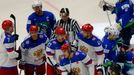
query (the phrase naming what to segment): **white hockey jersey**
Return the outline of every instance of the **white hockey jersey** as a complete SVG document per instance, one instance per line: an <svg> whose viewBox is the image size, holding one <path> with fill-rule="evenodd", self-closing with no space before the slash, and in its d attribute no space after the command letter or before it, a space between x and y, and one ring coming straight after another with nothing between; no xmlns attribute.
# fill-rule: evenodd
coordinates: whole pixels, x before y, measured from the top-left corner
<svg viewBox="0 0 134 75"><path fill-rule="evenodd" d="M47 54L50 59L49 61L48 59L48 63L51 65L53 65L49 62L52 62L54 65L59 63L59 59L60 60L63 53L61 49L60 49L63 44L68 43L68 41L66 41L66 40L62 42L63 43L58 42L56 38L53 39L49 42L47 47L46 50ZM50 60L51 60L52 61L50 61Z"/></svg>
<svg viewBox="0 0 134 75"><path fill-rule="evenodd" d="M45 51L46 53L45 48L48 41L47 35L46 37L44 34L38 34L38 39L35 41L33 41L31 37L26 38L21 44L20 48L21 50L22 55L22 59L20 60L25 61L25 64L32 65L40 65L44 63L45 61L43 59L44 55L45 57L46 55Z"/></svg>
<svg viewBox="0 0 134 75"><path fill-rule="evenodd" d="M84 36L80 33L78 33L77 36L79 49L79 51L81 46L86 46L84 47L88 48L88 52L86 53L90 56L89 57L93 59L93 61L94 65L98 64L102 64L103 62L104 56L103 51L102 44L101 40L97 38L97 37L93 35L92 37L88 39L83 37Z"/></svg>
<svg viewBox="0 0 134 75"><path fill-rule="evenodd" d="M15 68L17 65L17 61L16 58L20 55L18 53L14 51L15 44L15 40L13 36L10 34L6 33L2 33L0 37L0 68Z"/></svg>

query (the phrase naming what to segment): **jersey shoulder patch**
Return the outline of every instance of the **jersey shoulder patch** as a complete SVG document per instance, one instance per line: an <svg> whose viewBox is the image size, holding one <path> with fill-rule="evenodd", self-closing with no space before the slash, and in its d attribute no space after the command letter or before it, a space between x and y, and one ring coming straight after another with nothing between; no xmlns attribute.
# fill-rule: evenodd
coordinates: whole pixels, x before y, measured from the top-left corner
<svg viewBox="0 0 134 75"><path fill-rule="evenodd" d="M56 39L51 39L53 40L50 40L47 46L48 47L52 49L56 48L53 46L58 43L54 40Z"/></svg>
<svg viewBox="0 0 134 75"><path fill-rule="evenodd" d="M75 56L79 58L79 60L83 60L86 56L86 54L85 53L80 51L76 51L75 54Z"/></svg>
<svg viewBox="0 0 134 75"><path fill-rule="evenodd" d="M93 43L94 41L93 45L96 46L101 46L102 44L101 40L97 37L95 36L93 36L92 39Z"/></svg>

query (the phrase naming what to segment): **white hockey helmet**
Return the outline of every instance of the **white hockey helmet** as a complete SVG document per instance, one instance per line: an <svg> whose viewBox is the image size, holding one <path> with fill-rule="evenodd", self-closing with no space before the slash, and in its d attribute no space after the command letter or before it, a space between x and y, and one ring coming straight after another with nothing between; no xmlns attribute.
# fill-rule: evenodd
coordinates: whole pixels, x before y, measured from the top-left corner
<svg viewBox="0 0 134 75"><path fill-rule="evenodd" d="M32 7L42 6L42 2L39 0L35 0L32 5Z"/></svg>
<svg viewBox="0 0 134 75"><path fill-rule="evenodd" d="M104 32L109 33L107 34L111 34L117 36L119 35L119 33L118 29L112 26L107 26L106 28L105 26Z"/></svg>

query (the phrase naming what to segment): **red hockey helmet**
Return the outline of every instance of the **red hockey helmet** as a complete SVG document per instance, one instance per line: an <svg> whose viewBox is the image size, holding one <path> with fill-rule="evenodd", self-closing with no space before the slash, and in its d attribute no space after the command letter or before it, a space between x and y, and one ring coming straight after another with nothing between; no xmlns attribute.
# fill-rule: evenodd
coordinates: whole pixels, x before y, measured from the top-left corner
<svg viewBox="0 0 134 75"><path fill-rule="evenodd" d="M36 25L31 25L30 28L29 32L38 32L38 26Z"/></svg>
<svg viewBox="0 0 134 75"><path fill-rule="evenodd" d="M66 33L63 27L58 27L55 29L55 33L59 35L63 34L67 34Z"/></svg>
<svg viewBox="0 0 134 75"><path fill-rule="evenodd" d="M13 25L12 21L7 19L8 20L4 20L2 23L2 26L3 30L7 30L8 28L13 26Z"/></svg>
<svg viewBox="0 0 134 75"><path fill-rule="evenodd" d="M88 32L92 32L93 30L93 26L90 24L85 24L82 26L82 30Z"/></svg>
<svg viewBox="0 0 134 75"><path fill-rule="evenodd" d="M61 50L64 51L69 50L69 46L70 47L68 43L66 43L61 46Z"/></svg>

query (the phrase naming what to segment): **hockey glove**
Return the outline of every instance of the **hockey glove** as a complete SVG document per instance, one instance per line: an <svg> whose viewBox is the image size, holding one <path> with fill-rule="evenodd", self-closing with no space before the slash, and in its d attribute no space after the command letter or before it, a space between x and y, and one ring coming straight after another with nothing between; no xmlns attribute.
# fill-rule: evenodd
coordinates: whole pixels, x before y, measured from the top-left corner
<svg viewBox="0 0 134 75"><path fill-rule="evenodd" d="M105 11L109 10L109 7L107 5L103 5L103 11Z"/></svg>
<svg viewBox="0 0 134 75"><path fill-rule="evenodd" d="M13 36L16 42L18 40L19 36L18 34L13 34Z"/></svg>
<svg viewBox="0 0 134 75"><path fill-rule="evenodd" d="M19 54L17 58L16 59L16 60L20 60L22 58L21 54L21 50L20 49L15 51Z"/></svg>
<svg viewBox="0 0 134 75"><path fill-rule="evenodd" d="M25 61L20 60L19 63L19 68L23 70L25 69Z"/></svg>

